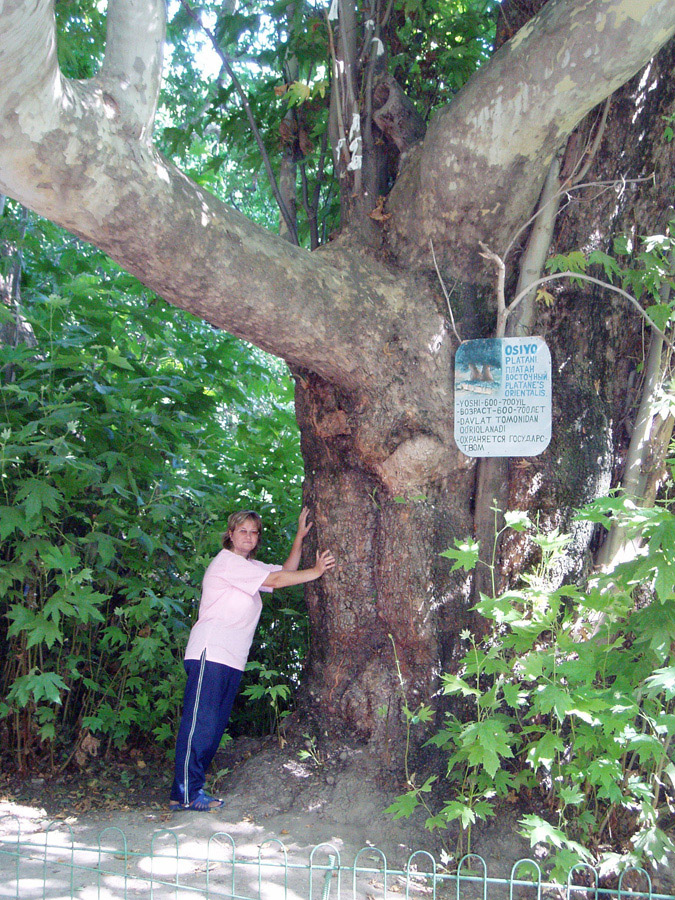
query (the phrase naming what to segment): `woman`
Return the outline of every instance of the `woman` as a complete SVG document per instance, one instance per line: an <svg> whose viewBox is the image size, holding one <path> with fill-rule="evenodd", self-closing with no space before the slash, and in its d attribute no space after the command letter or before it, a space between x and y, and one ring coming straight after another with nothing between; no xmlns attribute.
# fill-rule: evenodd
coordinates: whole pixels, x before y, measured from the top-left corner
<svg viewBox="0 0 675 900"><path fill-rule="evenodd" d="M317 552L315 566L299 571L302 543L312 526L308 521L308 509L303 507L289 557L282 566L263 563L254 558L263 531L259 514L247 510L234 513L229 517L223 547L207 568L204 576L198 618L190 633L184 663L188 677L185 692L183 713L177 739L174 779L170 797L170 808L208 811L223 806L223 802L204 792L205 774L218 748L227 724L262 608L259 590L270 592L274 589L308 582L319 578L336 564L331 551Z"/></svg>

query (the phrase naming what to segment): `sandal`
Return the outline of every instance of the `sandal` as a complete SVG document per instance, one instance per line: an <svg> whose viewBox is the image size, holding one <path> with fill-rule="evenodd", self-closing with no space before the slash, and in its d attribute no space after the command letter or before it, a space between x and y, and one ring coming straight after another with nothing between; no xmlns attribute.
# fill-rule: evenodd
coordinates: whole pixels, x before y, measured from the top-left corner
<svg viewBox="0 0 675 900"><path fill-rule="evenodd" d="M224 806L224 801L220 799L215 798L207 793L201 788L192 801L188 804L182 804L172 800L169 805L169 810L173 812L181 810L188 810L206 812L210 812Z"/></svg>

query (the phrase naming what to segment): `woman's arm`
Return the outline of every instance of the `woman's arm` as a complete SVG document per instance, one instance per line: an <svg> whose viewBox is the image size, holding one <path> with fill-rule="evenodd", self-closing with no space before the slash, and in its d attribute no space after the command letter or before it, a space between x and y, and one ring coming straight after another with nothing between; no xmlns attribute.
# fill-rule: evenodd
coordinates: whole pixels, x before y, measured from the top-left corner
<svg viewBox="0 0 675 900"><path fill-rule="evenodd" d="M291 570L283 569L279 571L269 573L262 586L274 589L305 583L318 579L328 570L335 566L335 559L330 551L327 550L320 554L317 550L315 566L302 570Z"/></svg>
<svg viewBox="0 0 675 900"><path fill-rule="evenodd" d="M283 571L297 571L300 563L302 549L302 545L304 538L312 528L312 523L307 522L309 511L307 507L303 507L299 517L298 528L288 557L282 567Z"/></svg>

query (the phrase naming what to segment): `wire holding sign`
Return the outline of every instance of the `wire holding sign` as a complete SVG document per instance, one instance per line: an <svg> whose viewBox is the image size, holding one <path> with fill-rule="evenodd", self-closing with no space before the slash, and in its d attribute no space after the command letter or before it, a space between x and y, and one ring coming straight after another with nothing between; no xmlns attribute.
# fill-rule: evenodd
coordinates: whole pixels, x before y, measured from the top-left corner
<svg viewBox="0 0 675 900"><path fill-rule="evenodd" d="M545 341L538 336L523 339L503 338L466 341L461 344L455 356L455 441L462 452L471 457L535 456L543 452L549 444L551 436L551 356Z"/></svg>

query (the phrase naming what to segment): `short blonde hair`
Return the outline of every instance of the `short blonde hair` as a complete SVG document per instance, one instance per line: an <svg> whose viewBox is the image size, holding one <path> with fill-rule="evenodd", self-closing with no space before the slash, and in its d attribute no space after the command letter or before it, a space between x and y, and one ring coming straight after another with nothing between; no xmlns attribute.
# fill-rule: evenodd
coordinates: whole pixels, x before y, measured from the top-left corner
<svg viewBox="0 0 675 900"><path fill-rule="evenodd" d="M250 519L256 523L258 528L258 543L249 556L254 557L259 546L263 529L262 520L260 516L257 512L250 510L243 510L231 514L228 519L227 524L227 530L222 536L222 545L224 549L231 549L232 543L230 536L231 532L246 521Z"/></svg>

